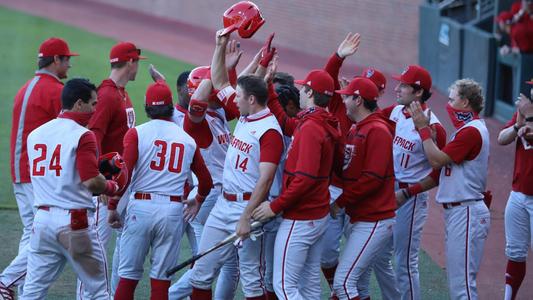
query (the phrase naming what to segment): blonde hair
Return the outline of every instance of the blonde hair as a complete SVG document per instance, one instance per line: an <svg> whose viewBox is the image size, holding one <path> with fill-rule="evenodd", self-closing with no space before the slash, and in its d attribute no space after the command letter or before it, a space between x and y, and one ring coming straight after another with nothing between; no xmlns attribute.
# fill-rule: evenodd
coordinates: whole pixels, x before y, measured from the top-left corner
<svg viewBox="0 0 533 300"><path fill-rule="evenodd" d="M484 107L484 98L483 94L484 94L482 87L479 83L472 79L467 78L465 79L461 79L457 80L449 87L449 91L455 89L459 98L468 100L471 108L478 113L482 111Z"/></svg>

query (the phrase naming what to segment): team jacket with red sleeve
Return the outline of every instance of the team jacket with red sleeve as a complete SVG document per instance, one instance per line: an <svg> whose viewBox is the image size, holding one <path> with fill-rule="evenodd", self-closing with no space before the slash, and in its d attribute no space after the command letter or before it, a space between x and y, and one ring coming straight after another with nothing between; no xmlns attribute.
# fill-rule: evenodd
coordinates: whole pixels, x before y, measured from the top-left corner
<svg viewBox="0 0 533 300"><path fill-rule="evenodd" d="M340 142L341 138L337 120L323 108L313 107L299 114L299 122L294 130L293 141L289 149L285 166L282 190L281 195L272 201L270 205L275 214L282 212L285 219L299 220L310 220L319 219L328 214L330 197L328 188L332 171L335 163L341 161L342 157Z"/></svg>
<svg viewBox="0 0 533 300"><path fill-rule="evenodd" d="M10 145L11 174L13 183L29 183L30 181L27 146L27 137L33 130L47 122L56 118L61 110L61 93L63 88L63 84L58 77L46 71L40 70L35 73L35 77L27 82L18 92L14 99Z"/></svg>
<svg viewBox="0 0 533 300"><path fill-rule="evenodd" d="M514 167L513 173L512 190L518 192L531 196L533 196L533 185L531 184L533 181L533 140L527 140L523 138L516 138L516 147ZM504 128L512 127L516 122L517 115L515 113L510 121L506 124Z"/></svg>
<svg viewBox="0 0 533 300"><path fill-rule="evenodd" d="M102 154L115 151L122 154L123 150L123 138L128 129L135 126L135 115L131 101L124 87L118 87L112 79L105 79L98 88L98 103L96 106L96 110L89 124L89 128L95 133L100 152Z"/></svg>
<svg viewBox="0 0 533 300"><path fill-rule="evenodd" d="M394 168L392 152L392 145L394 133L393 127L377 112L370 115L360 122L352 126L347 136L344 154L343 181L343 192L336 202L339 207L344 207L352 223L359 221L376 221L394 217L397 206L394 189Z"/></svg>

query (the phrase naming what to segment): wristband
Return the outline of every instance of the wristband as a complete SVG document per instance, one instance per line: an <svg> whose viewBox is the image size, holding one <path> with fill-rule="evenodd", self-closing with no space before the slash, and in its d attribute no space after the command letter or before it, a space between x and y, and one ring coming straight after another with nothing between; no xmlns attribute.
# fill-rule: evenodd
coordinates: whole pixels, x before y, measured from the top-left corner
<svg viewBox="0 0 533 300"><path fill-rule="evenodd" d="M204 201L206 197L207 196L202 196L199 194L198 193L195 197L195 201L196 201L200 204L202 204Z"/></svg>
<svg viewBox="0 0 533 300"><path fill-rule="evenodd" d="M228 86L221 90L216 94L217 98L225 104L231 95L235 93L235 89L230 85L228 85Z"/></svg>
<svg viewBox="0 0 533 300"><path fill-rule="evenodd" d="M204 115L207 109L208 105L208 103L206 102L194 99L191 99L190 103L189 104L189 112L191 115L196 117L200 117Z"/></svg>
<svg viewBox="0 0 533 300"><path fill-rule="evenodd" d="M119 186L118 185L115 181L111 180L107 180L106 183L106 185L104 190L102 193L106 195L112 196L113 195L119 190Z"/></svg>
<svg viewBox="0 0 533 300"><path fill-rule="evenodd" d="M418 184L411 185L406 189L408 194L412 197L422 192L423 191L422 187L420 183L416 183Z"/></svg>
<svg viewBox="0 0 533 300"><path fill-rule="evenodd" d="M113 198L108 201L108 210L116 210L118 205L119 199L117 199Z"/></svg>
<svg viewBox="0 0 533 300"><path fill-rule="evenodd" d="M420 128L418 131L420 136L422 140L423 141L424 141L431 138L431 130L427 125L426 127Z"/></svg>

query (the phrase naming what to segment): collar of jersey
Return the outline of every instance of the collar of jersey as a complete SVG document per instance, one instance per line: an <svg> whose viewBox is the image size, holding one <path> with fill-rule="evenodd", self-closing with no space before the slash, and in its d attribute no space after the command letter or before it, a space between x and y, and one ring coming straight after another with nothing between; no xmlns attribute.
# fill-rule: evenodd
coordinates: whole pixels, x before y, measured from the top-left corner
<svg viewBox="0 0 533 300"><path fill-rule="evenodd" d="M254 114L246 116L245 119L247 122L251 122L260 120L267 117L271 115L270 110L267 108L264 109Z"/></svg>

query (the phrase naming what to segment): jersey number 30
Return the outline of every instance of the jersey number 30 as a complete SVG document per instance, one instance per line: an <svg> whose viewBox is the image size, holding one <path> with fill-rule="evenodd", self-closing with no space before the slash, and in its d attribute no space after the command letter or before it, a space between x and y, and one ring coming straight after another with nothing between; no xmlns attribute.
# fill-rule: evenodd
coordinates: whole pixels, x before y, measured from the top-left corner
<svg viewBox="0 0 533 300"><path fill-rule="evenodd" d="M32 175L35 176L44 176L45 174L46 166L44 165L39 166L39 163L47 159L47 144L35 144L33 150L40 151L41 155L33 160ZM55 148L50 159L50 162L48 166L48 170L55 171L55 176L60 176L61 174L62 166L61 168L60 158L61 144L57 144Z"/></svg>
<svg viewBox="0 0 533 300"><path fill-rule="evenodd" d="M168 167L168 171L174 173L179 173L182 171L182 167L184 154L184 145L180 143L170 143L170 150L166 141L159 140L155 140L154 144L158 149L155 159L151 161L150 166L151 169L157 171L162 171L165 167L167 155L170 155Z"/></svg>

